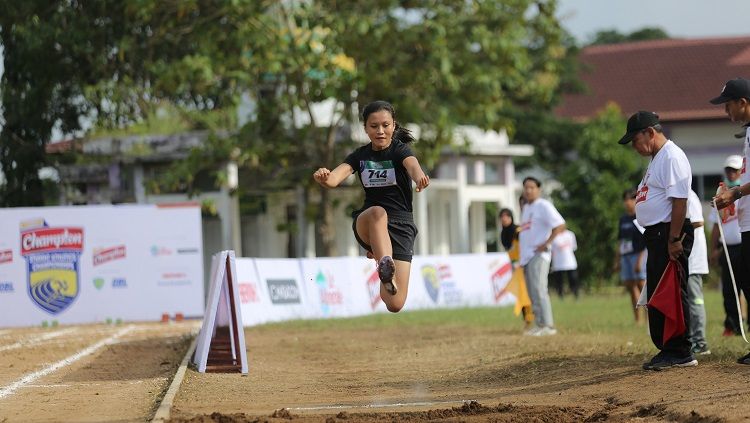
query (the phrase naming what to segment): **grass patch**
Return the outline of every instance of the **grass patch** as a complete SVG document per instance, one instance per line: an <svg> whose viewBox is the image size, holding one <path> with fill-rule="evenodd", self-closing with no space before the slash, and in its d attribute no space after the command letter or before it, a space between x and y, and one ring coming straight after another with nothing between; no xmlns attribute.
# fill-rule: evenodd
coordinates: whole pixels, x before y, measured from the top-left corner
<svg viewBox="0 0 750 423"><path fill-rule="evenodd" d="M408 311L408 299L406 310L397 314L383 313L351 318L338 318L311 320L297 320L261 325L252 330L265 331L296 331L300 330L324 333L334 331L359 330L364 331L375 328L402 327L423 327L427 329L438 326L458 326L516 335L521 333L523 325L521 317L514 316L512 307L489 307L422 310ZM578 301L569 296L561 299L553 295L552 304L555 321L561 337L590 338L592 344L613 338L625 344L632 343L635 349L650 352L655 351L645 325L635 325L629 297L623 291L606 294L584 295ZM734 361L750 348L740 337L722 337L724 315L721 292L709 288L704 294L707 319L706 336L712 352L711 356L703 357L702 361Z"/></svg>

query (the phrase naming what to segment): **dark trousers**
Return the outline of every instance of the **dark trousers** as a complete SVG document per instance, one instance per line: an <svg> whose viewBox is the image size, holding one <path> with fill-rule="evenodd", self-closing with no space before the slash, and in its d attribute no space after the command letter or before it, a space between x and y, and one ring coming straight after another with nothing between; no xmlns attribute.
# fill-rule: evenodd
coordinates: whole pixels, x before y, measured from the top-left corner
<svg viewBox="0 0 750 423"><path fill-rule="evenodd" d="M724 310L726 315L724 322L724 327L736 334L741 334L740 327L741 323L738 319L738 312L730 270L723 250L720 257L721 273L721 280ZM733 273L738 285L738 294L743 291L742 286L746 286L744 290L747 299L748 292L746 279L745 265L742 258L742 244L726 246L728 251Z"/></svg>
<svg viewBox="0 0 750 423"><path fill-rule="evenodd" d="M576 268L571 270L567 270L555 271L551 273L552 279L552 285L554 289L560 298L562 298L564 293L564 278L567 278L570 289L576 299L579 297L579 282Z"/></svg>
<svg viewBox="0 0 750 423"><path fill-rule="evenodd" d="M666 222L647 227L644 235L648 252L647 267L647 294L649 301L653 294L670 260L668 250L670 223ZM670 339L663 343L664 315L653 307L648 307L648 315L650 335L655 346L663 352L680 358L690 356L691 345L687 336L687 331ZM679 283L685 324L686 328L690 327L689 310L687 291L688 259L693 243L693 229L689 219L686 219L681 232L686 235L682 242L684 254L678 258L677 263L683 269Z"/></svg>

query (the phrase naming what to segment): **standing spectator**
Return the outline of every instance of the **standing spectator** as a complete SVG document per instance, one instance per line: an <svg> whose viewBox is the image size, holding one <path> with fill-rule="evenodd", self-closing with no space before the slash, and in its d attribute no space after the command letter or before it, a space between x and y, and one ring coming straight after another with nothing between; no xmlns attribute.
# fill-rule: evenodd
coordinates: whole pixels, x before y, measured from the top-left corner
<svg viewBox="0 0 750 423"><path fill-rule="evenodd" d="M621 281L629 292L636 324L641 322L641 310L636 305L646 281L646 256L647 258L645 239L634 223L635 219L636 189L628 189L623 192L623 205L625 212L620 218L618 232L618 246L616 250L615 269L619 268Z"/></svg>
<svg viewBox="0 0 750 423"><path fill-rule="evenodd" d="M556 290L559 297L563 299L564 289L564 279L567 279L570 290L577 300L579 297L579 282L577 272L577 261L574 253L577 249L577 242L575 234L571 231L567 229L555 237L552 243L551 260L552 278L553 288Z"/></svg>
<svg viewBox="0 0 750 423"><path fill-rule="evenodd" d="M688 306L687 311L690 316L690 324L687 328L688 332L688 339L691 343L691 352L696 355L707 355L711 353L705 337L706 323L706 317L703 292L703 276L709 273L705 232L702 205L696 193L691 190L688 197L688 205L690 220L693 227L694 240L688 263L688 278L687 282Z"/></svg>
<svg viewBox="0 0 750 423"><path fill-rule="evenodd" d="M713 207L708 220L712 223L711 240L709 246L711 263L714 265L719 264L721 269L721 286L725 315L723 336L733 336L741 334L741 322L738 318L738 312L730 270L723 248L719 225L719 216ZM725 242L735 280L739 282L745 279L745 268L742 264L741 247L742 241L737 212L731 213L726 209L720 213ZM724 167L725 176L724 185L729 189L740 186L740 173L743 162L742 157L738 155L732 155L726 159Z"/></svg>
<svg viewBox="0 0 750 423"><path fill-rule="evenodd" d="M739 223L741 234L741 261L745 267L742 272L743 279L736 279L738 286L744 291L747 300L750 289L748 278L750 274L747 267L750 263L750 202L745 196L750 195L750 175L747 171L747 163L750 156L750 129L746 129L746 134L743 141L744 147L744 156L740 179L741 185L724 191L714 198L714 202L719 209L725 208L738 201L737 207ZM743 124L750 122L750 80L742 78L737 78L727 82L719 96L709 101L713 104L724 104L725 110L731 121ZM741 364L750 365L750 352L737 360Z"/></svg>
<svg viewBox="0 0 750 423"><path fill-rule="evenodd" d="M519 237L520 228L514 222L513 212L510 209L504 208L499 212L499 217L501 226L500 241L501 248L508 253L508 255L514 269L520 266L519 261L520 256ZM534 320L534 316L530 306L524 305L521 310L525 324L525 329L530 328ZM519 206L523 209L525 202L522 196L519 200Z"/></svg>
<svg viewBox="0 0 750 423"><path fill-rule="evenodd" d="M519 235L520 247L520 263L524 268L524 273L535 319L535 326L524 333L535 336L555 335L557 331L554 327L551 304L548 289L548 281L550 262L550 247L554 238L565 230L565 221L551 202L541 198L541 182L533 177L528 177L523 180L523 195L527 202L522 211L522 218L521 231Z"/></svg>
<svg viewBox="0 0 750 423"><path fill-rule="evenodd" d="M687 309L687 284L688 258L693 242L693 229L687 214L687 202L692 180L690 163L682 150L664 135L658 116L654 112L640 111L629 117L625 134L619 141L620 145L632 142L632 146L640 155L651 157L647 170L638 187L635 210L638 223L645 228L644 235L648 252L647 262L646 297L650 300L670 260L675 261L678 268L677 274L683 311ZM653 343L661 351L642 367L647 370L661 370L673 367L690 367L698 364L691 352L691 345L685 332L664 340L665 315L655 307L648 307L649 330ZM689 313L684 312L685 328L690 327Z"/></svg>

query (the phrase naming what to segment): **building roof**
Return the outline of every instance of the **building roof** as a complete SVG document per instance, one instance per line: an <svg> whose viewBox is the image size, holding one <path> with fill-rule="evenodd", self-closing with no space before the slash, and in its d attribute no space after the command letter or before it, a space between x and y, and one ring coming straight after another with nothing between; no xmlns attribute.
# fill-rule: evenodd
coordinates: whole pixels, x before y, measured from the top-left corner
<svg viewBox="0 0 750 423"><path fill-rule="evenodd" d="M709 100L718 95L727 80L738 77L750 78L750 37L693 39L669 39L587 47L580 52L581 70L580 77L587 87L587 93L565 95L561 104L555 111L558 116L581 120L592 116L609 102L617 103L627 116L638 110L649 110L658 113L662 121L676 121L726 119L723 107L710 104Z"/></svg>

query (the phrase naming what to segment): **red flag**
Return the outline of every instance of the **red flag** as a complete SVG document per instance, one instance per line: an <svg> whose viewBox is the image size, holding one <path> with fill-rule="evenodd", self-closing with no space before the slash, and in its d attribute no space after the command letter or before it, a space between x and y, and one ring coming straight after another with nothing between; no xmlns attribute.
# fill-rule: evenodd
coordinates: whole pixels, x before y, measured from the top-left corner
<svg viewBox="0 0 750 423"><path fill-rule="evenodd" d="M675 260L670 260L651 298L648 302L648 307L653 307L658 310L664 315L665 319L663 331L663 344L673 337L682 334L686 331L681 296L681 292L679 276L683 271Z"/></svg>

